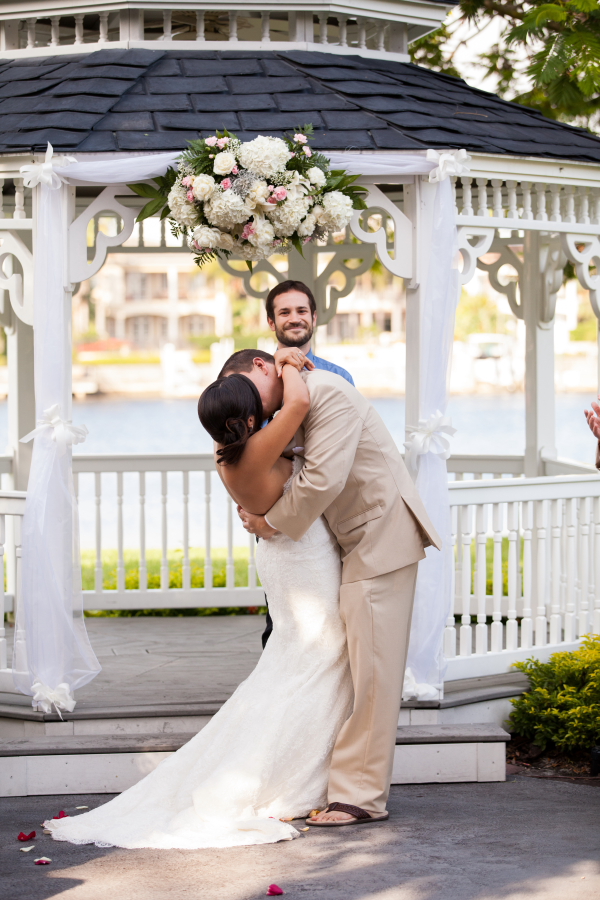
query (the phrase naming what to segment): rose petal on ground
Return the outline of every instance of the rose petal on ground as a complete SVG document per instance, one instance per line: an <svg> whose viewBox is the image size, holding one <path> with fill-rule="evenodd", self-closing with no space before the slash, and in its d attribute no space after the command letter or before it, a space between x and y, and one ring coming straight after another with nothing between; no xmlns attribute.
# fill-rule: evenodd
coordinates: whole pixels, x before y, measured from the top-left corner
<svg viewBox="0 0 600 900"><path fill-rule="evenodd" d="M320 810L316 809L312 810L311 811L308 817L311 818L316 817L320 812Z"/></svg>
<svg viewBox="0 0 600 900"><path fill-rule="evenodd" d="M266 896L270 896L283 895L284 891L278 886L274 884L269 886Z"/></svg>
<svg viewBox="0 0 600 900"><path fill-rule="evenodd" d="M308 826L301 829L299 831L306 832L310 830Z"/></svg>
<svg viewBox="0 0 600 900"><path fill-rule="evenodd" d="M64 811L60 811L58 815L53 817L53 819L61 819L65 817L68 817L68 814Z"/></svg>
<svg viewBox="0 0 600 900"><path fill-rule="evenodd" d="M34 864L39 865L45 865L50 864L52 860L46 857L42 857L35 860L34 859Z"/></svg>
<svg viewBox="0 0 600 900"><path fill-rule="evenodd" d="M82 809L89 809L89 807L87 806L78 806L75 808L79 810Z"/></svg>
<svg viewBox="0 0 600 900"><path fill-rule="evenodd" d="M44 829L43 832L45 834L52 834L52 831L48 829Z"/></svg>
<svg viewBox="0 0 600 900"><path fill-rule="evenodd" d="M31 846L20 848L20 852L28 852L34 849L35 845L31 845Z"/></svg>
<svg viewBox="0 0 600 900"><path fill-rule="evenodd" d="M36 836L36 832L35 830L28 834L23 833L25 832L20 832L17 838L17 840L22 842L26 842L35 838Z"/></svg>

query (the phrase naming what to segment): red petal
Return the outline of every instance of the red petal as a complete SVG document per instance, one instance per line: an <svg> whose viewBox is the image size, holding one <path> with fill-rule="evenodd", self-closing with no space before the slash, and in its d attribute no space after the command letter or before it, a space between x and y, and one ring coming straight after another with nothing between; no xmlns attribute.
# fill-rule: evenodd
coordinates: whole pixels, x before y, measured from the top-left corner
<svg viewBox="0 0 600 900"><path fill-rule="evenodd" d="M267 892L267 896L283 895L284 891L278 886L274 884L269 886Z"/></svg>
<svg viewBox="0 0 600 900"><path fill-rule="evenodd" d="M68 816L65 811L60 811L58 815L53 817L53 819L61 819Z"/></svg>
<svg viewBox="0 0 600 900"><path fill-rule="evenodd" d="M43 858L36 859L33 864L40 865L47 865L51 863L51 860L48 858L41 857Z"/></svg>
<svg viewBox="0 0 600 900"><path fill-rule="evenodd" d="M36 833L37 832L33 831L29 834L25 834L24 832L20 832L17 838L18 841L25 842L31 840L32 840L36 837Z"/></svg>

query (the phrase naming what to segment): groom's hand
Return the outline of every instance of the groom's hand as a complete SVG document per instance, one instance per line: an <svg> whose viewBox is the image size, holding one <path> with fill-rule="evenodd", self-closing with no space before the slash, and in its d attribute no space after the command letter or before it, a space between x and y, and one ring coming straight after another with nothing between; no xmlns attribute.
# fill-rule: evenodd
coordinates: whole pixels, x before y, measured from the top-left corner
<svg viewBox="0 0 600 900"><path fill-rule="evenodd" d="M237 510L244 527L250 534L254 534L263 539L267 539L278 533L276 529L272 528L267 522L264 516L252 514L246 511L238 504Z"/></svg>

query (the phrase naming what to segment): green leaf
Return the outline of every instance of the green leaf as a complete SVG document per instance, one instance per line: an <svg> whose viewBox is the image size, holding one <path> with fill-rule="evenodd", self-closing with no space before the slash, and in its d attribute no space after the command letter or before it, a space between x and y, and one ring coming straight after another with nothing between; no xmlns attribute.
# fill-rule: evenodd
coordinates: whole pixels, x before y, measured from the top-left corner
<svg viewBox="0 0 600 900"><path fill-rule="evenodd" d="M162 196L157 199L154 199L145 205L136 218L136 222L140 222L151 216L155 215L158 212L165 206L165 201Z"/></svg>
<svg viewBox="0 0 600 900"><path fill-rule="evenodd" d="M150 198L157 198L162 197L162 193L156 188L147 183L138 183L136 184L132 184L126 185L132 190L141 197Z"/></svg>
<svg viewBox="0 0 600 900"><path fill-rule="evenodd" d="M250 272L254 271L253 270L253 262L249 260L246 260L246 265Z"/></svg>
<svg viewBox="0 0 600 900"><path fill-rule="evenodd" d="M298 236L295 235L291 238L293 246L297 251L304 259L303 246Z"/></svg>

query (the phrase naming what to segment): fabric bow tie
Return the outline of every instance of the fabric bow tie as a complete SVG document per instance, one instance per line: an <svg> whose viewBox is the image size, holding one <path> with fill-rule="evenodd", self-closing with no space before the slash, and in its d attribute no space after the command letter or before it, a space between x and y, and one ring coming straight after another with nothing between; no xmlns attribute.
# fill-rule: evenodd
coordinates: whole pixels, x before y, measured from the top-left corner
<svg viewBox="0 0 600 900"><path fill-rule="evenodd" d="M37 681L32 685L33 695L33 702L38 704L45 713L50 713L53 705L58 715L62 719L60 708L72 713L77 703L71 694L69 685L65 682L61 683L54 689L41 682Z"/></svg>
<svg viewBox="0 0 600 900"><path fill-rule="evenodd" d="M65 420L60 417L60 405L56 404L43 411L43 419L39 420L36 428L21 439L21 442L27 442L46 431L48 428L52 429L52 438L57 444L59 456L63 456L69 446L84 442L89 432L86 426L73 425L70 420Z"/></svg>
<svg viewBox="0 0 600 900"><path fill-rule="evenodd" d="M63 167L68 166L70 163L78 161L73 157L67 156L59 156L53 157L53 146L48 142L44 163L24 165L19 169L23 177L23 183L25 187L32 188L40 184L43 184L52 189L57 189L65 182L65 178L54 171L54 166Z"/></svg>
<svg viewBox="0 0 600 900"><path fill-rule="evenodd" d="M427 160L438 164L429 174L429 182L434 183L438 183L450 176L457 176L468 174L470 170L471 157L467 153L465 149L439 152L429 148L426 155Z"/></svg>
<svg viewBox="0 0 600 900"><path fill-rule="evenodd" d="M450 417L444 415L438 410L427 419L420 419L417 426L408 426L406 430L410 432L410 437L404 444L406 451L406 463L413 471L417 470L419 456L431 452L443 459L448 459L450 455L450 442L445 435L452 436L456 433L456 429L452 427L452 422Z"/></svg>

